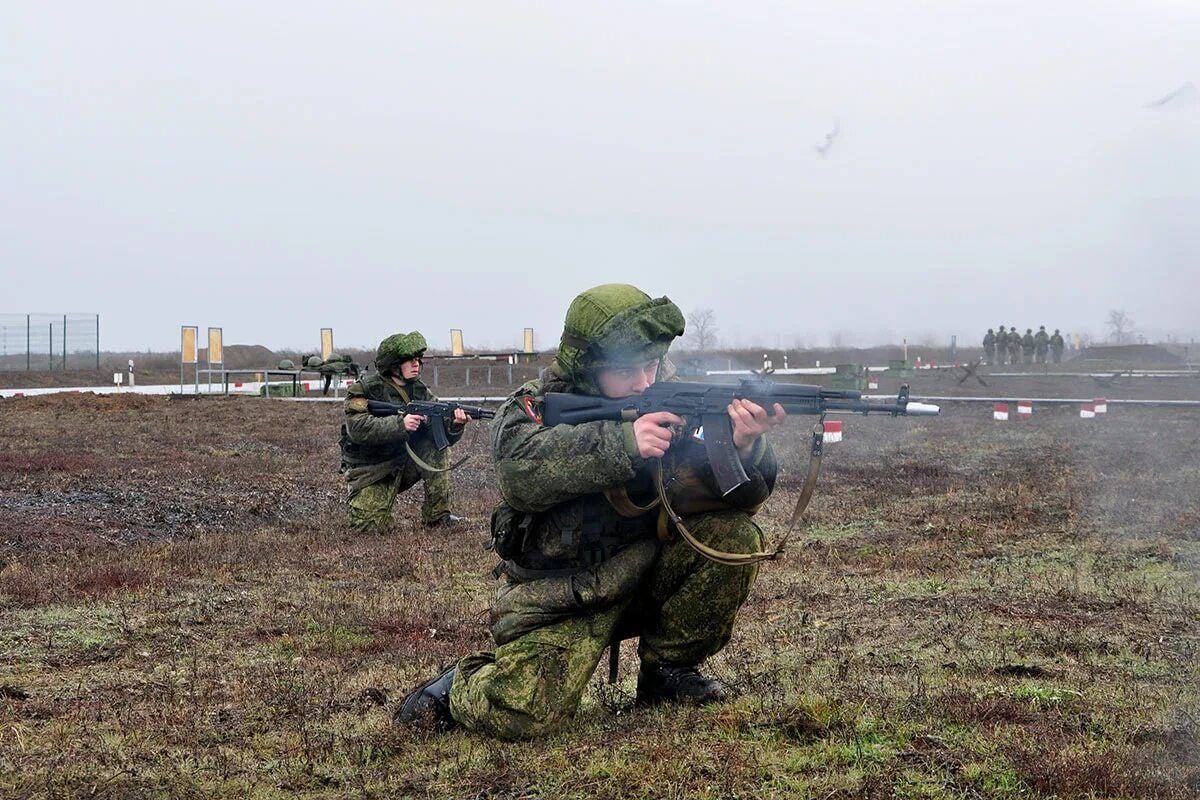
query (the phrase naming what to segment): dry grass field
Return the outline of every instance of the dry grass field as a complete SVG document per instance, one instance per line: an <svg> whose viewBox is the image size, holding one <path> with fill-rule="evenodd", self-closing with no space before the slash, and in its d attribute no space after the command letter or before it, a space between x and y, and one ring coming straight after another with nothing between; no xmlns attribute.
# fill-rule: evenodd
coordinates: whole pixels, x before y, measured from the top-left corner
<svg viewBox="0 0 1200 800"><path fill-rule="evenodd" d="M473 522L453 535L419 527L419 489L403 497L390 536L354 536L343 526L336 440L339 406L239 398L190 400L127 396L59 396L0 401L0 795L7 797L828 798L1193 798L1200 788L1200 412L1112 408L1106 418L1084 422L1072 408L1038 409L1032 422L993 423L984 406L958 406L931 420L848 419L846 442L831 446L808 528L794 539L785 558L764 566L731 645L708 666L739 692L734 701L703 709L631 707L636 660L627 642L618 685L594 684L573 727L544 741L507 745L459 732L433 736L392 727L389 710L409 686L468 650L485 647L492 556L482 549L488 512L497 497L483 429L468 433L461 447L475 457L453 477L455 508ZM785 470L760 520L770 536L777 534L803 478L806 420L776 438Z"/></svg>

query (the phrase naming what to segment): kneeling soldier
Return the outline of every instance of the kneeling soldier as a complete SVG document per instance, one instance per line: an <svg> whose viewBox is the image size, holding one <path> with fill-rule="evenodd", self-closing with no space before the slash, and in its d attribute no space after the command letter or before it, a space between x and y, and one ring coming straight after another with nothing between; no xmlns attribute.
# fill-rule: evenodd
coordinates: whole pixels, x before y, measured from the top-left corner
<svg viewBox="0 0 1200 800"><path fill-rule="evenodd" d="M424 417L412 414L376 418L368 410L368 399L397 404L437 399L419 379L422 357L428 345L419 332L389 336L379 346L375 361L377 372L351 385L344 404L345 418L341 431L342 459L349 489L348 516L350 526L359 531L385 531L391 527L393 505L398 494L424 480L423 522L428 526L453 524L463 520L449 512L449 480L447 473L425 471L410 457L407 445L430 467L444 470L447 460L445 452L439 452L423 427ZM447 429L451 443L458 441L469 418L460 410L456 410L453 423Z"/></svg>
<svg viewBox="0 0 1200 800"><path fill-rule="evenodd" d="M444 729L456 725L504 739L532 738L555 730L574 714L605 647L624 638L639 637L638 704L672 701L700 704L724 700L726 687L697 668L726 645L758 570L756 565L727 566L705 558L680 538L656 501L655 476L659 464L671 476L667 497L697 539L717 550L747 553L761 550L763 537L751 516L773 490L777 468L773 451L763 435L787 416L777 404L772 415L754 403L738 399L727 408L733 427L733 439L749 481L722 497L698 437L672 444L685 421L669 412L648 413L631 422L602 421L546 426L541 421L542 396L553 391L616 398L636 396L653 383L673 376L666 349L684 331L684 316L668 298L653 299L631 285L609 284L585 291L571 303L556 361L544 378L521 387L497 413L493 441L497 478L504 500L493 514L493 543L502 560L498 590L490 614L495 651L472 653L407 696L396 713L399 723L428 723Z"/></svg>

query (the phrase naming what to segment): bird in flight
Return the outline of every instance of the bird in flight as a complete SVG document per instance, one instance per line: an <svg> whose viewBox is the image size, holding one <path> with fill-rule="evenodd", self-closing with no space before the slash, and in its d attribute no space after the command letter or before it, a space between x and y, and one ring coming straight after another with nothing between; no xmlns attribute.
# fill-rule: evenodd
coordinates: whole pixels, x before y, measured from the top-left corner
<svg viewBox="0 0 1200 800"><path fill-rule="evenodd" d="M840 130L840 123L835 121L835 125L831 131L825 135L825 141L821 144L813 148L820 154L822 158L825 158Z"/></svg>

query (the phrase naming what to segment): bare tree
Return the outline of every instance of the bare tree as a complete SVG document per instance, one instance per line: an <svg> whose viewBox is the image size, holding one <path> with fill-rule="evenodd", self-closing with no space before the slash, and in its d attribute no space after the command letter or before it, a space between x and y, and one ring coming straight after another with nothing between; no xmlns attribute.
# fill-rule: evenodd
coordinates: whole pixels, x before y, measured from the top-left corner
<svg viewBox="0 0 1200 800"><path fill-rule="evenodd" d="M717 345L717 329L714 312L710 307L693 311L687 318L687 340L690 349L699 352L708 352Z"/></svg>
<svg viewBox="0 0 1200 800"><path fill-rule="evenodd" d="M1108 313L1107 324L1111 332L1111 340L1118 345L1123 345L1133 340L1134 322L1123 309L1113 309Z"/></svg>

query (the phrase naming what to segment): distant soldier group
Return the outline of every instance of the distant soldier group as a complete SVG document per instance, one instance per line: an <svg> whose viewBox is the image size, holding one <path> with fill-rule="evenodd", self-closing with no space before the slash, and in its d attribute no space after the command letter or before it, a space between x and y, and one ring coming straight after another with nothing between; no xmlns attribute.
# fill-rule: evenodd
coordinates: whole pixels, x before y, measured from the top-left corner
<svg viewBox="0 0 1200 800"><path fill-rule="evenodd" d="M1054 364L1061 363L1065 341L1058 328L1052 335L1047 333L1044 325L1040 326L1036 334L1028 327L1023 337L1013 325L1007 332L1002 324L998 333L990 327L983 340L986 361L989 366L1027 364L1047 364L1047 353L1051 354Z"/></svg>

